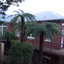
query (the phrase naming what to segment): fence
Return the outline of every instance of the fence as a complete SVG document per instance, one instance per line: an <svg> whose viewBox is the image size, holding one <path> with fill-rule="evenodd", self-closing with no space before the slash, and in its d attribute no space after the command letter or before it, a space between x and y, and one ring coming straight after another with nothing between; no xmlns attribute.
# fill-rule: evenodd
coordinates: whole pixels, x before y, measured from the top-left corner
<svg viewBox="0 0 64 64"><path fill-rule="evenodd" d="M39 45L39 39L28 39L25 41L32 43L34 45L40 46ZM61 46L62 44L64 47L64 44L63 44L56 42L49 42L45 41L43 42L50 43L50 53L52 51L53 47L52 48L53 44L57 45L57 44ZM37 44L36 42L37 40Z"/></svg>

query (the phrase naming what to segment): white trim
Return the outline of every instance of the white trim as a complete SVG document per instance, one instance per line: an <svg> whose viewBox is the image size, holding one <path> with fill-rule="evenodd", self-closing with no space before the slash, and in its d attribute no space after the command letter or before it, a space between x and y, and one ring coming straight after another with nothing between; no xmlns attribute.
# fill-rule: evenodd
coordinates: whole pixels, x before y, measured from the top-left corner
<svg viewBox="0 0 64 64"><path fill-rule="evenodd" d="M43 41L50 42L52 41L48 38Z"/></svg>
<svg viewBox="0 0 64 64"><path fill-rule="evenodd" d="M61 44L63 44L63 36L61 39ZM61 45L61 48L63 48L63 45Z"/></svg>
<svg viewBox="0 0 64 64"><path fill-rule="evenodd" d="M27 39L34 39L34 38L31 33L30 36L27 37Z"/></svg>
<svg viewBox="0 0 64 64"><path fill-rule="evenodd" d="M62 23L62 26L64 26L64 23Z"/></svg>
<svg viewBox="0 0 64 64"><path fill-rule="evenodd" d="M63 44L63 37L61 37L61 44ZM61 45L61 48L63 48L63 45ZM62 33L63 35L63 31L62 29Z"/></svg>
<svg viewBox="0 0 64 64"><path fill-rule="evenodd" d="M0 26L2 29L2 35L4 30L3 29L3 28L8 26L4 26L3 24L1 25Z"/></svg>
<svg viewBox="0 0 64 64"><path fill-rule="evenodd" d="M20 35L20 32L16 31L15 31L15 36L20 37L19 33Z"/></svg>
<svg viewBox="0 0 64 64"><path fill-rule="evenodd" d="M34 39L34 37L32 37L28 36L27 39Z"/></svg>

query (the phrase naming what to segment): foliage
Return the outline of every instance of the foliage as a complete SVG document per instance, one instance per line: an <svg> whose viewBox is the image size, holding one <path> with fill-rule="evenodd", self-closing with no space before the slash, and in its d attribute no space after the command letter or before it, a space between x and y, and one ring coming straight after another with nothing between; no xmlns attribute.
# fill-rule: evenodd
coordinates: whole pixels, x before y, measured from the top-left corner
<svg viewBox="0 0 64 64"><path fill-rule="evenodd" d="M9 63L13 64L12 63L20 64L18 63L28 63L29 64L31 62L34 48L32 45L26 42L23 42L22 44L18 41L12 40L12 44L10 49L9 52L8 56L9 62Z"/></svg>
<svg viewBox="0 0 64 64"><path fill-rule="evenodd" d="M16 13L15 15L10 15L9 17L12 16L14 17L11 20L12 25L14 26L14 28L16 28L15 30L17 30L18 27L20 28L20 32L22 33L20 34L20 40L22 42L24 41L24 35L25 35L25 21L36 21L35 16L29 13L25 13L22 10L19 9L19 11L15 11ZM17 27L17 28L16 27Z"/></svg>
<svg viewBox="0 0 64 64"><path fill-rule="evenodd" d="M9 58L8 56L9 63L12 63L10 64L15 63L19 63L22 59L21 54L22 56L22 50L21 52L22 47L21 49L22 46L20 45L22 44L17 41L12 41L12 43L11 47L9 51Z"/></svg>
<svg viewBox="0 0 64 64"><path fill-rule="evenodd" d="M10 16L8 16L9 17L13 16L13 17L10 22L12 23L12 28L13 30L18 30L18 31L21 30L21 23L22 23L22 18L19 17L23 17L24 18L24 21L26 24L25 24L25 27L28 24L28 25L31 25L32 22L34 24L34 21L36 21L35 16L29 13L25 13L22 10L19 9L19 11L13 11L17 13L15 15L10 15ZM28 21L27 23L26 21ZM31 22L31 21L33 21ZM29 21L30 21L30 22ZM14 27L14 28L13 27Z"/></svg>
<svg viewBox="0 0 64 64"><path fill-rule="evenodd" d="M33 22L25 22L25 34L24 38L28 37L27 36L26 34L27 32L29 37L30 33L29 35L28 30L30 31L31 28L37 26L38 25L36 21L31 21ZM34 34L31 35L34 36Z"/></svg>
<svg viewBox="0 0 64 64"><path fill-rule="evenodd" d="M29 64L32 62L33 51L34 49L33 45L29 43L25 42L24 41L22 47L23 45L22 53L23 51L23 62Z"/></svg>
<svg viewBox="0 0 64 64"><path fill-rule="evenodd" d="M19 20L21 22L22 21L22 17L23 17L25 21L36 21L35 16L34 15L29 13L25 13L23 10L19 9L18 11L13 11L17 13L14 15L10 15L9 17L13 16L12 20L11 18L11 23L16 23L17 21L17 24Z"/></svg>
<svg viewBox="0 0 64 64"><path fill-rule="evenodd" d="M26 36L30 34L31 33L35 36L40 36L41 32L44 32L44 36L51 39L51 40L54 39L54 34L61 35L62 35L60 31L61 28L63 28L59 25L55 23L47 22L43 22L43 23L38 25L38 24L32 27L30 27L27 29Z"/></svg>
<svg viewBox="0 0 64 64"><path fill-rule="evenodd" d="M43 39L44 36L48 38L52 41L54 38L54 34L62 36L61 32L60 31L61 26L55 23L47 22L43 22L43 23L35 25L36 26L30 27L27 29L26 38L27 36L27 35L32 34L35 36L39 36L40 40L39 41L39 52L40 50L39 55L39 60L38 64L42 64L42 60L43 54L42 55L43 51L43 47L44 37Z"/></svg>
<svg viewBox="0 0 64 64"><path fill-rule="evenodd" d="M4 23L5 22L0 20L0 25Z"/></svg>
<svg viewBox="0 0 64 64"><path fill-rule="evenodd" d="M27 29L35 26L38 25L36 21L31 21L33 22L25 22L25 29Z"/></svg>
<svg viewBox="0 0 64 64"><path fill-rule="evenodd" d="M4 30L4 32L0 37L0 39L4 39L5 41L8 37L10 40L15 39L15 35L13 34L14 33L7 30Z"/></svg>
<svg viewBox="0 0 64 64"><path fill-rule="evenodd" d="M15 3L17 4L14 4L18 6L19 5L18 2L22 2L24 0L0 0L0 14L5 15L5 11L9 8L7 7L11 7L9 6Z"/></svg>

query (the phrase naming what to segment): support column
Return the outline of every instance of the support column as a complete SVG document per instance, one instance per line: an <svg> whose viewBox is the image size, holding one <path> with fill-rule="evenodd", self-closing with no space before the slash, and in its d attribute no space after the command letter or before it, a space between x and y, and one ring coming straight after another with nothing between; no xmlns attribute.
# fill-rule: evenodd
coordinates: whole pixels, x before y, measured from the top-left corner
<svg viewBox="0 0 64 64"><path fill-rule="evenodd" d="M59 59L59 64L63 64L63 58L61 56Z"/></svg>
<svg viewBox="0 0 64 64"><path fill-rule="evenodd" d="M4 43L1 43L0 41L0 60L3 61L4 61Z"/></svg>
<svg viewBox="0 0 64 64"><path fill-rule="evenodd" d="M64 64L64 57L63 59L63 64Z"/></svg>
<svg viewBox="0 0 64 64"><path fill-rule="evenodd" d="M62 35L64 35L64 24L62 24ZM61 42L61 44L64 44L64 37L62 37ZM64 45L61 45L61 48L64 47Z"/></svg>

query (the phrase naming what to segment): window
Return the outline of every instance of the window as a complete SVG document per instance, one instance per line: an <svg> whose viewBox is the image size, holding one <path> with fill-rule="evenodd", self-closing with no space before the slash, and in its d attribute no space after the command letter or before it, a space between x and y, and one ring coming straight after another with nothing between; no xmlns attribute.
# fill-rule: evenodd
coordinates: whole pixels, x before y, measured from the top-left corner
<svg viewBox="0 0 64 64"><path fill-rule="evenodd" d="M34 39L34 38L31 33L27 38L28 39Z"/></svg>
<svg viewBox="0 0 64 64"><path fill-rule="evenodd" d="M16 31L15 32L15 36L20 37L20 32Z"/></svg>
<svg viewBox="0 0 64 64"><path fill-rule="evenodd" d="M8 27L4 24L3 24L1 25L0 26L0 34L3 34L5 29Z"/></svg>
<svg viewBox="0 0 64 64"><path fill-rule="evenodd" d="M0 34L2 34L2 27L0 27Z"/></svg>
<svg viewBox="0 0 64 64"><path fill-rule="evenodd" d="M52 41L48 38L47 38L43 41L50 42Z"/></svg>

